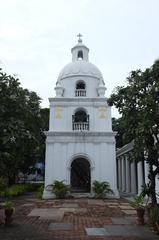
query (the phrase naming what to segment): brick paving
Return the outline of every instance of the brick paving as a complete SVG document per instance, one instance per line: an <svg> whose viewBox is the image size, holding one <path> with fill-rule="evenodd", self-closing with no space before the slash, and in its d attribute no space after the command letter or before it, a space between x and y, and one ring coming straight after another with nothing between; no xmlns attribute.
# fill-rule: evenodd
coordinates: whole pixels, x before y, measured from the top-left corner
<svg viewBox="0 0 159 240"><path fill-rule="evenodd" d="M36 199L34 195L29 196L25 196L16 198L14 200L16 210L14 216L14 220L11 226L5 227L4 225L0 225L0 239L3 240L67 240L71 239L76 240L93 240L97 239L114 240L135 240L148 239L141 236L132 236L128 234L127 236L112 236L92 236L87 235L87 229L91 229L88 232L95 234L95 231L98 232L106 226L115 226L115 224L119 224L121 222L123 227L124 221L123 219L130 218L135 227L135 214L130 210L133 210L129 203L124 200L110 200L78 199L56 200L42 200ZM53 214L55 209L55 212L59 211L63 211L63 215L62 219L54 217L51 220L50 216L52 211ZM38 216L39 212L46 212L46 215L43 217ZM156 236L152 234L151 239L157 240ZM38 215L34 215L30 214L32 211ZM118 230L121 225L116 225ZM57 226L52 228L48 226ZM35 209L39 209L39 211L35 211ZM119 220L115 220L115 218L119 218ZM141 227L143 232L145 230ZM105 231L106 230L102 230L104 234ZM124 211L128 209L128 212ZM70 228L66 226L71 226Z"/></svg>

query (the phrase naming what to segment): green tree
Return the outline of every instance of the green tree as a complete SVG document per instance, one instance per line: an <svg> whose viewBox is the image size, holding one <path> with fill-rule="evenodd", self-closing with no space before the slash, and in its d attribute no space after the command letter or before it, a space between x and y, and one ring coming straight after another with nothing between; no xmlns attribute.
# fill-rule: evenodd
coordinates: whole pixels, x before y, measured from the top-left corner
<svg viewBox="0 0 159 240"><path fill-rule="evenodd" d="M123 117L117 119L116 118L112 118L112 127L113 131L117 132L116 133L116 137L115 135L116 141L116 148L120 148L126 144L128 144L132 139L132 135L131 137L127 135L127 132L125 130L126 124Z"/></svg>
<svg viewBox="0 0 159 240"><path fill-rule="evenodd" d="M30 166L33 166L41 157L43 153L44 149L44 142L45 138L43 134L42 127L44 126L43 119L41 115L40 103L40 99L35 92L29 91L27 89L23 89L20 85L19 79L16 78L5 73L0 69L0 135L0 175L6 177L7 177L9 185L10 184L14 183L16 177L19 172L27 173Z"/></svg>
<svg viewBox="0 0 159 240"><path fill-rule="evenodd" d="M132 71L130 75L127 79L127 87L122 86L117 88L108 101L110 105L115 105L118 109L120 114L122 114L122 118L124 122L126 135L130 140L134 139L134 153L133 155L136 161L146 160L149 165L149 172L150 188L152 200L153 203L156 203L156 194L155 190L156 186L155 180L158 173L159 175L159 60L154 63L152 67L148 68L144 71L139 70L135 71Z"/></svg>
<svg viewBox="0 0 159 240"><path fill-rule="evenodd" d="M40 149L40 159L38 159L42 162L45 162L45 141L46 137L45 135L45 131L48 131L49 127L49 109L47 108L42 108L44 109L40 109L40 135L41 136L40 141L41 146Z"/></svg>

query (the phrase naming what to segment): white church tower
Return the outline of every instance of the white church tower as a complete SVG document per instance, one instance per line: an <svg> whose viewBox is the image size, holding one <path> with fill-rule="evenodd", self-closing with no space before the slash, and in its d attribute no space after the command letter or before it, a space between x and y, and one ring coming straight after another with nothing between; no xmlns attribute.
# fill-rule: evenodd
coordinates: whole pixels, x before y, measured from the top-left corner
<svg viewBox="0 0 159 240"><path fill-rule="evenodd" d="M87 192L92 193L92 184L94 180L103 181L108 181L116 196L118 196L118 193L116 183L116 170L115 147L115 135L112 131L111 112L111 108L107 103L105 96L106 87L100 70L93 64L89 62L89 50L82 42L80 33L79 35L78 44L71 49L72 57L72 62L68 64L63 68L58 77L55 89L57 97L49 98L50 106L50 112L49 131L45 134L47 135L46 144L46 158L45 181L45 186L52 184L56 180L65 180L67 184L69 184L72 192ZM43 196L45 198L55 197L50 192L45 189Z"/></svg>

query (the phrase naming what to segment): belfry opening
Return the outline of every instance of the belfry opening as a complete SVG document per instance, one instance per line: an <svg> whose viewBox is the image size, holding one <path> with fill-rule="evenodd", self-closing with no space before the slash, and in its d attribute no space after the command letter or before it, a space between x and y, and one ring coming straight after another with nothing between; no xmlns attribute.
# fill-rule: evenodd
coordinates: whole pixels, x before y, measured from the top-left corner
<svg viewBox="0 0 159 240"><path fill-rule="evenodd" d="M78 51L78 57L77 55L78 60L83 60L83 52L82 51Z"/></svg>
<svg viewBox="0 0 159 240"><path fill-rule="evenodd" d="M91 181L90 164L88 160L84 158L79 157L79 158L74 159L71 165L71 191L74 192L90 192Z"/></svg>

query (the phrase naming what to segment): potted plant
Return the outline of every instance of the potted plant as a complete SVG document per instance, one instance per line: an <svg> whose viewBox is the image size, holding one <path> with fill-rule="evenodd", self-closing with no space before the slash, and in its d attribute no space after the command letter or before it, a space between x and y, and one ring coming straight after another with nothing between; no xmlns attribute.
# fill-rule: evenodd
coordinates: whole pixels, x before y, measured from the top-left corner
<svg viewBox="0 0 159 240"><path fill-rule="evenodd" d="M5 213L5 225L10 225L12 222L13 221L12 216L14 212L15 208L13 207L13 203L10 201L6 201L4 205Z"/></svg>
<svg viewBox="0 0 159 240"><path fill-rule="evenodd" d="M136 210L137 214L137 221L138 225L144 225L144 219L145 209L143 205L144 201L144 197L141 195L137 196L135 196L133 200L132 205Z"/></svg>
<svg viewBox="0 0 159 240"><path fill-rule="evenodd" d="M110 189L110 184L106 181L102 181L102 182L95 180L93 183L93 190L95 194L95 198L105 198L103 197L107 194L111 194L109 193L113 194L113 192L111 188Z"/></svg>
<svg viewBox="0 0 159 240"><path fill-rule="evenodd" d="M64 183L64 180L60 181L56 180L53 182L54 183L49 185L45 188L48 190L52 191L56 196L56 198L62 199L65 198L66 195L70 188L69 186Z"/></svg>

